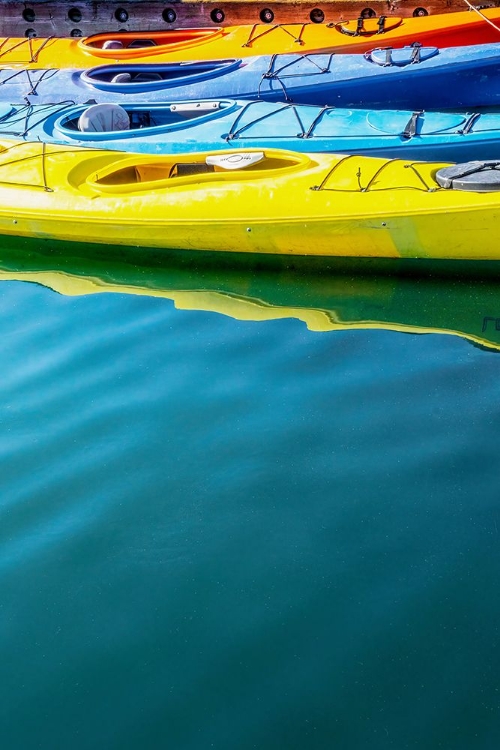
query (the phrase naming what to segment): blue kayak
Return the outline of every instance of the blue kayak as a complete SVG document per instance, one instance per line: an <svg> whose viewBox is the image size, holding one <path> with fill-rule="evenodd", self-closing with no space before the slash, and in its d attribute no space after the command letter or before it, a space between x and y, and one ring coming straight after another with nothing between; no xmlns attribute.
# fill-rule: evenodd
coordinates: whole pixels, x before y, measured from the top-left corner
<svg viewBox="0 0 500 750"><path fill-rule="evenodd" d="M60 104L20 105L0 104L0 137L4 137L155 154L180 153L232 148L281 148L303 152L355 153L392 158L409 158L417 160L460 161L500 159L500 113L473 112L469 113L348 109L256 101L222 99L160 104L112 104L74 105Z"/></svg>
<svg viewBox="0 0 500 750"><path fill-rule="evenodd" d="M330 54L259 56L254 58L159 64L124 64L99 66L86 71L0 69L0 100L5 102L70 100L76 103L92 99L98 102L158 102L215 98L254 99L347 107L414 109L454 109L466 107L488 107L500 104L500 43L443 49L415 46L398 49L375 49L365 54L338 55Z"/></svg>

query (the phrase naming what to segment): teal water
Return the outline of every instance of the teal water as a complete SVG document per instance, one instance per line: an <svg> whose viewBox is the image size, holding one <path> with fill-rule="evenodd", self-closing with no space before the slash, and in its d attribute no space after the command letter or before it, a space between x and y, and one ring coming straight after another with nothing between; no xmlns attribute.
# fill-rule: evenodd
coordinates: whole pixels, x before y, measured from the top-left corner
<svg viewBox="0 0 500 750"><path fill-rule="evenodd" d="M6 750L174 749L267 750L491 749L497 747L499 732L499 492L500 353L446 333L410 334L378 328L312 331L295 317L254 322L207 310L178 310L170 299L119 292L65 297L40 284L3 280L0 285L0 445L1 467L0 526L0 737ZM493 320L497 311L487 306L479 311Z"/></svg>

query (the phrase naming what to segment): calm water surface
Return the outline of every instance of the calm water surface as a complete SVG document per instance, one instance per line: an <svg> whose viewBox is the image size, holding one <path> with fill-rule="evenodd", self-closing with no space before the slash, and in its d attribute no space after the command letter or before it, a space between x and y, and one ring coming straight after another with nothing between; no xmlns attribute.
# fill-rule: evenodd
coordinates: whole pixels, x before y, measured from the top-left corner
<svg viewBox="0 0 500 750"><path fill-rule="evenodd" d="M0 451L1 457L0 636L1 640L0 737L5 750L158 750L253 750L371 750L396 749L494 750L500 737L499 617L500 473L498 439L500 420L500 354L450 334L415 335L359 325L346 330L312 331L297 317L241 321L219 311L176 309L171 299L116 290L97 294L61 295L40 284L4 279L0 284ZM480 314L496 318L490 304Z"/></svg>

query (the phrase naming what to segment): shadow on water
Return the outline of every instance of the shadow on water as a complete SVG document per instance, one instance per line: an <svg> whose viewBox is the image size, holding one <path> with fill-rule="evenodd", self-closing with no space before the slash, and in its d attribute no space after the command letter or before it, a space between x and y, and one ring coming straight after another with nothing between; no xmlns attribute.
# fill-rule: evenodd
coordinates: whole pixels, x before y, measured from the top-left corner
<svg viewBox="0 0 500 750"><path fill-rule="evenodd" d="M259 321L283 318L296 318L303 321L310 330L321 331L376 328L411 333L441 333L461 336L488 350L500 350L500 282L495 264L484 264L479 271L469 264L453 264L449 262L424 266L421 261L408 261L365 259L360 263L331 258L328 267L317 258L253 259L236 254L228 259L219 255L153 253L132 248L112 248L101 246L55 244L49 240L5 239L0 252L0 280L20 280L40 284L64 295L81 295L106 292L156 296L171 299L178 309L213 311L238 319Z"/></svg>

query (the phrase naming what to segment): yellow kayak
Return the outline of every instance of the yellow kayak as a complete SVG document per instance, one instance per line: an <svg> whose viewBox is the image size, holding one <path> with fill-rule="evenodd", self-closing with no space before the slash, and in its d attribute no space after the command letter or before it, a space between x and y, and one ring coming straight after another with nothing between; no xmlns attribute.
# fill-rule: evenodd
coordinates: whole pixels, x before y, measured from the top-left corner
<svg viewBox="0 0 500 750"><path fill-rule="evenodd" d="M413 258L495 260L500 258L497 230L500 217L500 189L494 184L500 173L497 169L464 170L466 175L454 174L459 168L436 163L419 163L358 156L312 155L276 150L157 156L72 148L41 143L2 141L0 145L0 235L49 238L55 240L187 251L356 258ZM437 180L450 181L454 187L442 187Z"/></svg>
<svg viewBox="0 0 500 750"><path fill-rule="evenodd" d="M464 337L478 345L493 350L500 350L500 320L498 316L498 284L482 280L460 280L440 277L420 278L390 275L358 276L270 269L248 265L239 269L203 266L199 268L192 264L152 264L144 255L132 254L128 262L87 254L80 258L67 247L55 254L49 243L14 239L3 242L0 251L0 281L21 281L43 285L63 295L84 295L111 293L152 296L172 301L178 309L210 311L241 320L256 322L289 318L301 320L311 331L322 332L369 329L382 329L407 333L446 334Z"/></svg>
<svg viewBox="0 0 500 750"><path fill-rule="evenodd" d="M115 32L103 33L84 38L0 38L0 65L19 65L32 68L86 68L105 63L134 62L176 62L290 53L337 52L364 52L380 46L402 46L416 42L423 44L444 47L500 42L500 8L491 8L480 12L460 12L413 18L385 17L344 21L333 24L305 24L230 26L217 28L180 29L157 32Z"/></svg>

